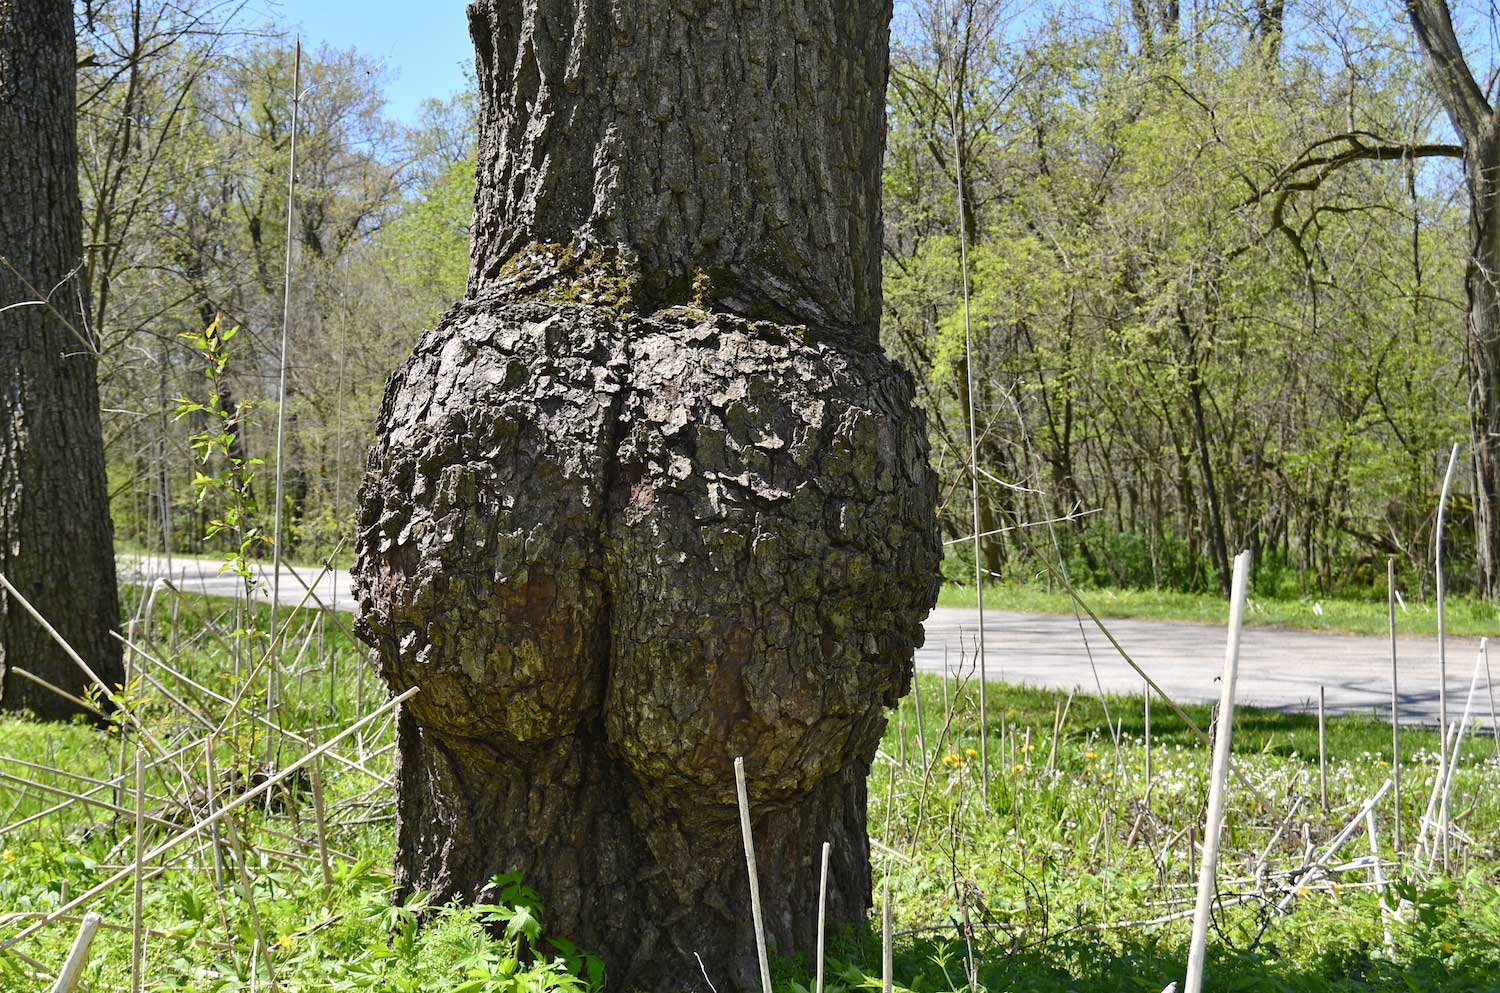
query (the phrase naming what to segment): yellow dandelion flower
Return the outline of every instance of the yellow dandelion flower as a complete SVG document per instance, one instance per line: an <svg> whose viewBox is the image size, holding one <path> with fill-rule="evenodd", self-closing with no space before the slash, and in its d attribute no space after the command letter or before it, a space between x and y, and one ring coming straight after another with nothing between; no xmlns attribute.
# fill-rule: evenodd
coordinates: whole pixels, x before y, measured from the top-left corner
<svg viewBox="0 0 1500 993"><path fill-rule="evenodd" d="M1097 758L1097 752L1093 750L1089 750L1085 756L1088 759L1092 760Z"/></svg>
<svg viewBox="0 0 1500 993"><path fill-rule="evenodd" d="M1011 771L1015 773L1022 771L1025 767L1020 763L1013 765Z"/></svg>
<svg viewBox="0 0 1500 993"><path fill-rule="evenodd" d="M973 748L966 748L965 751L965 755L971 758L978 756L978 751Z"/></svg>
<svg viewBox="0 0 1500 993"><path fill-rule="evenodd" d="M1309 888L1304 885L1299 885L1296 889L1296 894L1300 896L1305 895L1309 892Z"/></svg>
<svg viewBox="0 0 1500 993"><path fill-rule="evenodd" d="M277 943L280 948L285 949L289 949L293 947L294 941L290 935L283 934L278 938Z"/></svg>
<svg viewBox="0 0 1500 993"><path fill-rule="evenodd" d="M6 848L1 856L5 862L10 863L15 861L16 857L12 849Z"/></svg>
<svg viewBox="0 0 1500 993"><path fill-rule="evenodd" d="M1455 946L1453 942L1449 940L1445 940L1442 944L1442 950L1446 953L1450 953L1455 950Z"/></svg>
<svg viewBox="0 0 1500 993"><path fill-rule="evenodd" d="M1035 746L1032 744L1026 744L1022 747L1025 752L1029 752L1034 751Z"/></svg>

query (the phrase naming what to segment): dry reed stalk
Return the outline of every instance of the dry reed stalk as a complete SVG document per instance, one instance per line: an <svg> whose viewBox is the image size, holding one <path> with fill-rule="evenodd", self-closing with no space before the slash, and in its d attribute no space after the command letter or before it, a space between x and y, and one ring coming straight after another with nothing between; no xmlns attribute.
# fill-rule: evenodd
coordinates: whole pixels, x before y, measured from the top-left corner
<svg viewBox="0 0 1500 993"><path fill-rule="evenodd" d="M734 762L738 804L750 890L752 914L763 993L772 993L767 950L764 930L750 813L743 757L737 757Z"/></svg>
<svg viewBox="0 0 1500 993"><path fill-rule="evenodd" d="M230 708L235 707L237 702L199 683L166 663L135 646L130 646L138 655L157 666L170 675L213 700ZM347 768L360 772L386 787L393 785L392 780L370 769L359 761L347 757L336 751L327 751L326 755ZM318 747L312 739L283 728L283 736L305 747ZM262 715L252 712L246 712L246 718L264 724Z"/></svg>
<svg viewBox="0 0 1500 993"><path fill-rule="evenodd" d="M1224 815L1224 800L1229 772L1236 687L1244 609L1248 583L1249 551L1242 551L1234 561L1229 621L1222 690L1213 758L1208 806L1204 830L1204 851L1197 889L1193 929L1185 983L1185 993L1201 993L1208 927L1216 886L1216 876Z"/></svg>
<svg viewBox="0 0 1500 993"><path fill-rule="evenodd" d="M1354 833L1364 820L1367 813L1375 808L1393 786L1393 780L1387 779L1377 792L1365 802L1357 813L1330 843L1321 856L1301 874L1291 889L1277 905L1277 913L1284 913L1299 894L1299 890L1305 889L1321 875L1330 860Z"/></svg>
<svg viewBox="0 0 1500 993"><path fill-rule="evenodd" d="M336 744L392 710L418 692L419 687L413 687L388 701L380 708L346 728L327 742L295 762L279 770L273 775L213 813L155 846L145 857L145 861L155 861L183 842L197 836L202 830L217 823L230 813L265 794ZM0 952L7 951L54 921L60 916L74 910L115 886L133 873L133 867L128 867L117 872L83 893L47 914L47 916L0 943Z"/></svg>
<svg viewBox="0 0 1500 993"><path fill-rule="evenodd" d="M223 820L230 845L234 854L241 891L251 918L257 945L263 954L269 979L273 990L279 988L272 959L272 953L263 928L249 873L246 850L232 817ZM253 963L256 948L252 947L252 965L251 969L252 983L256 974Z"/></svg>
<svg viewBox="0 0 1500 993"><path fill-rule="evenodd" d="M83 699L60 688L44 679L16 666L10 666L8 671L48 690L100 718L105 718L105 714L92 704Z"/></svg>
<svg viewBox="0 0 1500 993"><path fill-rule="evenodd" d="M51 993L71 993L76 987L86 967L92 943L102 921L101 915L89 912L83 919L77 934L54 984L51 988Z"/></svg>
<svg viewBox="0 0 1500 993"><path fill-rule="evenodd" d="M334 884L328 849L325 805L321 771L321 759L311 764L310 773L320 865L325 888L325 905L332 911L334 895Z"/></svg>

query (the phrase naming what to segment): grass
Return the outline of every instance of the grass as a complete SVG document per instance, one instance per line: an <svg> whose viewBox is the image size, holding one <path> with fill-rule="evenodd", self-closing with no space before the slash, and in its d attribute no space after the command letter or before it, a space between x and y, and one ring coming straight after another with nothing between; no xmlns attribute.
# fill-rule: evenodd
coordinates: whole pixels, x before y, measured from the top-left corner
<svg viewBox="0 0 1500 993"><path fill-rule="evenodd" d="M978 989L989 991L1159 991L1182 975L1189 925L1178 916L1191 904L1187 827L1202 818L1209 753L1165 705L1154 708L1148 785L1141 697L1097 699L1001 685L991 687L987 725L979 721L975 687L924 675L917 681L923 724L912 696L893 713L868 783L876 881L890 875L896 924L896 989L925 993L964 992L971 943ZM264 945L226 847L219 854L227 880L216 886L213 844L196 842L145 887L146 990L269 990L268 957L284 990L487 993L590 989L589 961L545 930L546 911L514 880L491 908L433 908L391 902L393 731L383 721L338 752L358 768L322 763L334 885L323 887L309 779L296 777L235 819ZM1231 793L1207 988L1242 991L1500 991L1500 769L1490 737L1469 738L1457 769L1453 808L1460 830L1447 876L1408 854L1387 866L1394 884L1383 894L1371 887L1362 830L1334 861L1343 868L1306 888L1282 917L1269 907L1290 891L1310 849L1317 853L1390 773L1390 727L1367 716L1329 721L1328 808L1319 804L1317 720L1273 711L1240 710L1235 725L1236 762L1265 804L1240 787ZM0 770L32 783L0 782L0 941L132 859L131 817L80 803L16 828L16 823L56 801L38 787L85 791L120 770L121 738L115 731L0 719ZM224 799L305 753L306 747L263 726L265 684L254 668L260 653L231 633L240 622L219 601L187 596L176 606L160 601L151 652L200 684L239 702L233 707L157 670L172 692L223 727L213 752ZM294 617L275 727L325 739L384 698L358 649L310 613ZM171 821L203 808L201 745L148 780L148 810ZM866 927L832 939L829 993L879 988L879 930ZM1433 776L1436 733L1403 730L1403 836L1409 854ZM148 683L136 683L128 701L153 736L169 748L202 735L195 720ZM130 935L107 930L98 937L85 982L87 991L130 989ZM76 924L60 922L18 946L50 971L62 960ZM0 990L48 990L25 960L0 954ZM779 958L774 965L777 993L811 989L810 963ZM95 907L114 926L131 922L130 886L108 892ZM1385 946L1381 896L1407 903ZM1389 799L1376 812L1385 853L1390 858L1392 811ZM988 802L979 782L982 735L992 758ZM1210 708L1185 710L1200 727L1210 726ZM129 788L117 804L133 808Z"/></svg>
<svg viewBox="0 0 1500 993"><path fill-rule="evenodd" d="M1251 596L1246 618L1246 624L1383 636L1388 633L1388 615L1385 601L1322 598L1281 599ZM1228 621L1228 599L1214 594L1196 594L1165 590L1098 588L1079 592L1085 603L1101 617L1139 618L1224 625ZM985 609L1046 613L1073 614L1075 606L1066 590L1011 583L985 585ZM1500 607L1480 599L1449 597L1444 608L1447 633L1458 636L1500 636ZM1397 611L1397 627L1399 635L1436 637L1436 612L1434 604L1408 599ZM977 604L973 587L947 583L941 588L938 606L972 608Z"/></svg>

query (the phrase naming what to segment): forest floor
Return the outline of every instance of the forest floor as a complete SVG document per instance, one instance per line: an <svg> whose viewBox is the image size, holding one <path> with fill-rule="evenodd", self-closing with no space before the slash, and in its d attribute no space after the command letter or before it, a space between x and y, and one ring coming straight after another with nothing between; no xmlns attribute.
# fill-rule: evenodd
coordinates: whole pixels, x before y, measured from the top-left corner
<svg viewBox="0 0 1500 993"><path fill-rule="evenodd" d="M280 989L487 993L591 989L591 960L546 929L547 915L520 883L509 883L495 906L423 913L420 899L391 902L393 737L383 689L331 614L283 611L285 655L267 654L242 633L222 600L161 596L152 626L139 626L143 662L125 698L132 732L0 720L0 947L37 928L0 957L0 990L47 990L86 909L104 915L82 989L130 989L137 794L142 798L142 971L144 990L240 991ZM981 721L976 683L925 675L892 717L868 783L877 908L868 926L830 938L828 991L880 988L880 891L891 883L896 991L1159 991L1183 975L1210 755L1195 732L1157 700L1148 734L1142 697L1093 698L991 684ZM1231 789L1208 962L1208 988L1244 991L1500 991L1500 763L1491 737L1466 737L1453 779L1447 872L1418 845L1435 779L1437 734L1412 728L1401 731L1400 854L1394 852L1395 798L1386 793L1367 822L1359 811L1392 774L1391 728L1369 717L1332 718L1326 727L1326 778L1320 777L1318 721L1305 715L1238 709L1234 729L1236 764L1245 781ZM778 993L812 989L812 963L778 958L773 965ZM179 829L262 788L212 828L192 834ZM38 922L94 888L101 892L42 927ZM1210 726L1209 707L1183 708L1199 729ZM137 742L145 759L144 790L134 789ZM287 773L322 740L323 758ZM1307 874L1326 852L1326 873Z"/></svg>

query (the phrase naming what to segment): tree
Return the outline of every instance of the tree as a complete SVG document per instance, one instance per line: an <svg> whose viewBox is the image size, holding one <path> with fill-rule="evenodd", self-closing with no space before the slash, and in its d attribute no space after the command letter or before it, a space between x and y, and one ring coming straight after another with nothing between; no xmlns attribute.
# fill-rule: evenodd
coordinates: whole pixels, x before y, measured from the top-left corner
<svg viewBox="0 0 1500 993"><path fill-rule="evenodd" d="M111 523L106 493L96 369L98 346L90 331L87 283L80 275L83 259L75 126L75 41L72 5L66 0L23 2L0 2L0 283L0 563L0 570L111 688L123 678L120 646L110 635L119 618ZM0 706L61 719L83 708L15 673L17 667L78 695L90 684L78 667L20 605L0 592Z"/></svg>
<svg viewBox="0 0 1500 993"><path fill-rule="evenodd" d="M481 97L476 216L467 299L447 315L389 382L364 485L358 540L359 625L392 688L421 687L399 720L398 883L447 899L482 899L496 873L518 872L542 894L552 926L605 955L615 989L707 989L696 955L720 991L758 987L732 762L745 756L769 937L783 953L809 949L815 936L821 841L833 842L827 910L831 927L861 919L871 902L865 784L885 712L909 687L912 651L937 588L936 488L910 378L880 351L880 200L890 3L678 6L656 0L609 11L564 0L480 1L469 6Z"/></svg>
<svg viewBox="0 0 1500 993"><path fill-rule="evenodd" d="M1490 599L1500 598L1500 110L1492 107L1470 69L1456 35L1446 0L1406 0L1405 6L1420 45L1428 60L1432 83L1461 142L1469 202L1470 236L1465 276L1470 394L1469 404L1475 479L1475 524L1481 588Z"/></svg>

